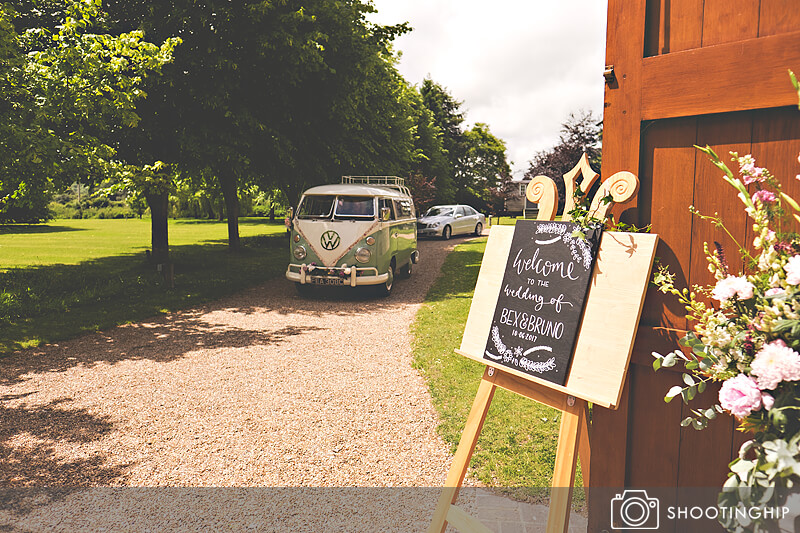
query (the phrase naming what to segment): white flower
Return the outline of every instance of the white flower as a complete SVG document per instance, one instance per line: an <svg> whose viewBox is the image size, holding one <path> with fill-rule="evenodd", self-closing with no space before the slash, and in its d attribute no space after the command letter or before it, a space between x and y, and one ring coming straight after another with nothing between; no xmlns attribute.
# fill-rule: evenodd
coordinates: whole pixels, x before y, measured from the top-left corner
<svg viewBox="0 0 800 533"><path fill-rule="evenodd" d="M754 286L744 277L739 277L729 276L722 280L718 281L714 289L712 290L711 297L721 302L726 301L734 296L738 296L742 301L753 297L754 293Z"/></svg>
<svg viewBox="0 0 800 533"><path fill-rule="evenodd" d="M757 377L757 382L761 390L774 390L782 381L800 381L800 354L790 348L781 340L777 340L763 346L761 350L757 353L751 365L751 373Z"/></svg>
<svg viewBox="0 0 800 533"><path fill-rule="evenodd" d="M795 255L789 259L784 267L786 274L786 282L792 285L796 285L800 284L800 255Z"/></svg>

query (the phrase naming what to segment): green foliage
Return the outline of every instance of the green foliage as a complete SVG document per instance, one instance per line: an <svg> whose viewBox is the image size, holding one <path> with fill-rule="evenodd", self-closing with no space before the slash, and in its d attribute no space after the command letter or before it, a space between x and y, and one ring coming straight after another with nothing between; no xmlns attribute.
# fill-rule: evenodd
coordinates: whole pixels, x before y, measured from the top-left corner
<svg viewBox="0 0 800 533"><path fill-rule="evenodd" d="M487 210L493 203L493 197L502 180L510 175L510 168L507 161L505 143L491 133L487 124L478 123L468 130L463 130L464 115L460 110L462 102L456 100L446 89L427 77L420 88L423 104L431 112L433 121L441 135L441 144L449 167L445 173L436 176L438 193L437 198L438 203L449 203L455 201L469 204L481 210Z"/></svg>
<svg viewBox="0 0 800 533"><path fill-rule="evenodd" d="M407 86L394 67L389 42L407 29L404 25L385 27L368 24L364 15L375 8L360 0L326 0L271 2L250 0L239 2L217 0L200 4L190 0L162 3L149 3L118 0L109 3L110 19L117 32L139 27L156 40L179 34L184 41L161 79L153 79L147 88L150 96L141 109L142 120L136 137L120 138L120 152L139 165L158 160L175 165L194 190L205 190L211 198L220 193L225 199L227 217L232 221L230 239L234 243L239 191L257 185L264 190L280 187L293 205L304 188L343 174L398 174L411 163L413 121L403 96Z"/></svg>
<svg viewBox="0 0 800 533"><path fill-rule="evenodd" d="M130 32L115 36L91 32L100 14L100 0L66 0L44 6L56 10L61 20L57 26L28 28L23 34L14 29L15 20L21 15L21 22L30 23L38 9L34 4L24 4L28 11L19 15L6 4L0 5L0 84L4 97L0 110L0 190L0 221L37 221L48 217L41 207L46 205L48 192L72 182L77 175L88 181L98 180L113 171L114 150L108 145L107 136L115 129L135 126L138 121L134 103L145 96L142 86L144 78L170 60L178 39L168 39L160 46L145 41L141 32Z"/></svg>

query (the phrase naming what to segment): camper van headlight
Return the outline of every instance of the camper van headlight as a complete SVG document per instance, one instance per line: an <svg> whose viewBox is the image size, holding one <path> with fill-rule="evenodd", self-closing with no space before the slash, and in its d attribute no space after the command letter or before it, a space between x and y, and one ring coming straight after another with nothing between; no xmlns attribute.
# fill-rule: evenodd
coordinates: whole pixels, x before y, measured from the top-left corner
<svg viewBox="0 0 800 533"><path fill-rule="evenodd" d="M294 257L298 260L302 260L306 257L307 253L305 248L301 245L294 247L293 253Z"/></svg>
<svg viewBox="0 0 800 533"><path fill-rule="evenodd" d="M371 257L371 253L369 249L361 247L357 249L355 253L355 259L361 263L365 263L369 261Z"/></svg>

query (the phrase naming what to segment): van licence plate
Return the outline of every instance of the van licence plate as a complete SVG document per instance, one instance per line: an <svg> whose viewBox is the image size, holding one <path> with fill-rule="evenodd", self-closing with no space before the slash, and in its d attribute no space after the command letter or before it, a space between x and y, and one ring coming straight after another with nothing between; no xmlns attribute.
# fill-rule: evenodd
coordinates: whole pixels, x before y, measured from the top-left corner
<svg viewBox="0 0 800 533"><path fill-rule="evenodd" d="M314 284L325 285L343 285L347 284L348 280L341 278L316 277L315 277L310 277L310 283Z"/></svg>

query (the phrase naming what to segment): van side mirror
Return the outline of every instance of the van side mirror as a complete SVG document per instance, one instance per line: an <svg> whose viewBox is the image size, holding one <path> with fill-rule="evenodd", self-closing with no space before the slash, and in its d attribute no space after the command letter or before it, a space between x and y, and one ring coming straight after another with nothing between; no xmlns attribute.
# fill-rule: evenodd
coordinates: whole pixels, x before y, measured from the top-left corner
<svg viewBox="0 0 800 533"><path fill-rule="evenodd" d="M380 220L383 221L388 221L390 218L391 213L390 208L386 207L382 207L380 210Z"/></svg>

